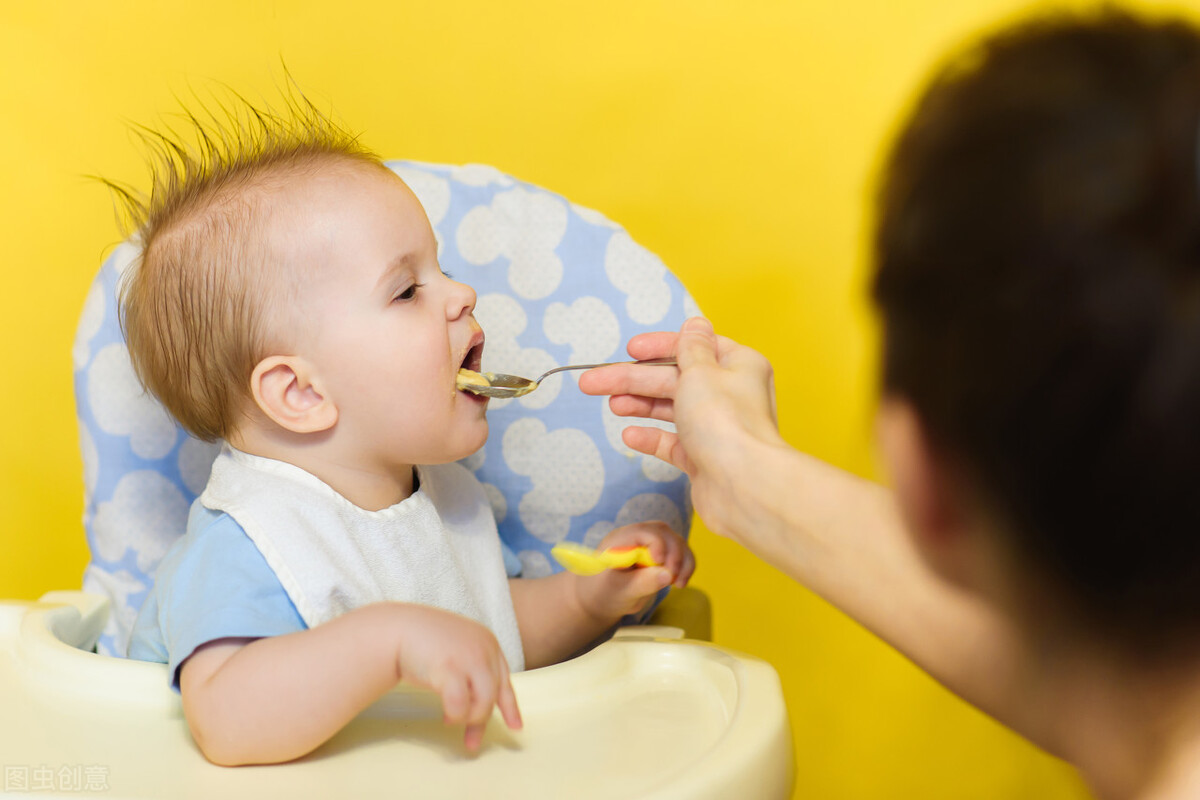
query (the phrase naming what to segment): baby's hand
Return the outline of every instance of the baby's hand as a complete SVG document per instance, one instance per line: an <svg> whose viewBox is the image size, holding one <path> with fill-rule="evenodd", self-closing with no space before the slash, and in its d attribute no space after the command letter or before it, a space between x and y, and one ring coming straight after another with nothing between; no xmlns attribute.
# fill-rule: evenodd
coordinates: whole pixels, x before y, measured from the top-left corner
<svg viewBox="0 0 1200 800"><path fill-rule="evenodd" d="M464 742L470 752L479 750L485 728L495 706L510 729L521 729L522 721L511 683L507 661L495 636L484 626L464 616L427 606L405 605L405 621L403 639L399 648L397 670L402 680L434 690L441 696L445 723L450 724L466 723Z"/></svg>
<svg viewBox="0 0 1200 800"><path fill-rule="evenodd" d="M622 616L640 611L658 591L669 585L681 588L686 585L695 569L694 557L685 540L663 522L648 522L628 525L614 530L599 543L597 550L630 548L640 546L647 547L653 560L662 566L607 570L599 575L578 578L577 589L581 605L590 615L614 621Z"/></svg>

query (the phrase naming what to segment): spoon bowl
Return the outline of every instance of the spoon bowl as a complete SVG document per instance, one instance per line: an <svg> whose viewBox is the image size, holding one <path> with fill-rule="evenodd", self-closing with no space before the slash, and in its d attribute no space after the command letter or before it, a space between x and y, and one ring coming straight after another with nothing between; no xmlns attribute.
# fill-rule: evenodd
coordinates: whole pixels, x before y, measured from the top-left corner
<svg viewBox="0 0 1200 800"><path fill-rule="evenodd" d="M545 378L555 373L567 370L589 369L620 364L631 364L661 366L674 366L678 363L674 357L639 361L611 362L563 366L552 369L535 379L531 379L503 373L479 373L464 369L459 370L457 384L457 388L480 396L502 399L520 397L535 390Z"/></svg>

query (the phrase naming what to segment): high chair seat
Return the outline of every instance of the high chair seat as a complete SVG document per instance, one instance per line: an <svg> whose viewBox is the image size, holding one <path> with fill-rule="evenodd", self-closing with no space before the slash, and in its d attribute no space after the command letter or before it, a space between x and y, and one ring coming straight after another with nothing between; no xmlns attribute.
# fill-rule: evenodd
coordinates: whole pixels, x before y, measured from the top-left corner
<svg viewBox="0 0 1200 800"><path fill-rule="evenodd" d="M88 652L105 624L107 600L79 592L54 592L35 603L0 601L0 750L5 767L3 795L34 793L63 797L96 792L110 798L327 798L331 797L512 798L639 799L648 800L751 798L773 800L790 797L794 769L789 727L778 676L767 663L705 643L652 636L671 630L636 628L570 662L512 676L525 727L511 733L496 715L488 727L481 753L471 758L462 746L462 728L443 726L437 695L403 687L390 692L314 753L288 765L224 768L206 762L190 739L177 695L168 688L165 665L109 658Z"/></svg>
<svg viewBox="0 0 1200 800"><path fill-rule="evenodd" d="M536 377L553 366L624 359L627 339L644 331L674 329L698 310L681 285L658 258L640 246L618 225L549 191L519 181L490 167L392 162L388 165L408 183L424 206L434 228L443 269L478 290L477 316L487 335L483 369ZM171 543L184 531L188 507L204 487L217 448L188 436L139 385L133 373L119 324L116 299L120 276L136 256L136 248L125 242L108 257L88 294L74 347L75 382L85 473L85 524L91 556L82 588L109 598L113 610L97 648L104 654L123 655L136 613L151 586L154 569ZM503 541L519 559L524 577L540 577L561 568L548 556L552 545L563 539L594 545L616 525L661 519L686 536L691 517L686 476L658 460L632 452L620 439L625 422L611 414L605 400L579 393L576 372L549 377L537 391L520 399L490 402L490 439L483 449L464 460L488 490Z"/></svg>

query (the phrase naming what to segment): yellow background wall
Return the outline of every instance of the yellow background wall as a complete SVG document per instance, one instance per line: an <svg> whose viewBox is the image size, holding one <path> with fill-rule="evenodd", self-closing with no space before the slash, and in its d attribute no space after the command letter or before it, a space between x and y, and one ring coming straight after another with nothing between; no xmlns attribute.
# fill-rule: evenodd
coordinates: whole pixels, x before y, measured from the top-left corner
<svg viewBox="0 0 1200 800"><path fill-rule="evenodd" d="M791 443L857 473L874 474L870 442L875 342L864 295L868 200L881 144L936 56L977 29L1028 7L1010 0L861 0L854 2L643 0L496 2L492 0L344 0L337 2L61 0L52 3L8 2L0 13L0 215L4 260L0 276L0 597L34 598L48 589L77 587L86 558L81 524L82 484L71 384L70 342L86 288L117 233L108 195L86 173L142 182L144 173L125 121L152 123L178 107L172 95L207 94L218 80L252 99L274 97L283 62L311 97L343 119L385 157L488 163L607 213L673 267L720 329L765 352L776 363L782 426ZM958 701L812 595L699 526L693 536L701 567L694 582L715 599L716 641L766 658L781 672L794 725L800 798L1077 798L1086 796L1073 774Z"/></svg>

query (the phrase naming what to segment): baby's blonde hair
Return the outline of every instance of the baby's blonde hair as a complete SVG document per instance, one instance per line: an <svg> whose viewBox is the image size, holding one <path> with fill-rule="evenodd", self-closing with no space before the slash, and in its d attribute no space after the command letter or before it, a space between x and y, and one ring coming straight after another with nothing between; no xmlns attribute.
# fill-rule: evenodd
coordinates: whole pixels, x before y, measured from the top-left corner
<svg viewBox="0 0 1200 800"><path fill-rule="evenodd" d="M265 317L272 302L286 302L290 293L271 266L265 236L270 190L282 182L332 162L368 164L383 168L380 158L295 91L281 113L254 106L242 99L202 118L188 111L182 115L192 142L173 133L139 129L149 152L152 185L148 196L107 180L124 209L141 252L123 277L119 297L121 323L134 370L143 384L192 435L207 441L230 437L251 397L250 377L272 343Z"/></svg>

